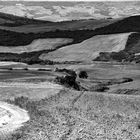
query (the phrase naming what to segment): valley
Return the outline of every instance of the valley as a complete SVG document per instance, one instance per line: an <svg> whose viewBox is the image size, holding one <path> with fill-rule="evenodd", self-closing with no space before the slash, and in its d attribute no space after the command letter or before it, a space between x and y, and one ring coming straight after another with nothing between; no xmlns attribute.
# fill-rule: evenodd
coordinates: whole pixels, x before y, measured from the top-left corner
<svg viewBox="0 0 140 140"><path fill-rule="evenodd" d="M125 65L109 63L96 63L76 64L64 64L40 66L34 65L30 66L26 65L13 64L1 65L0 76L0 95L1 101L12 104L27 110L30 117L30 121L28 121L21 127L10 133L4 135L3 138L10 139L46 139L51 139L72 138L72 139L83 138L89 139L96 138L96 139L105 138L131 138L134 134L136 139L139 138L139 95L140 87L139 89L140 81L140 65L129 64ZM56 84L54 79L58 76L64 77L63 76L67 75L68 70L74 70L77 74L76 80L85 90L78 91L65 85ZM79 78L79 71L87 71L88 79ZM103 84L109 88L104 92L95 86ZM129 78L133 80L124 80L121 78ZM113 84L106 84L111 80ZM12 66L14 70L9 70ZM123 123L123 127L119 126ZM7 125L3 126L7 128ZM103 133L100 133L101 129ZM40 131L40 134L36 133ZM131 135L127 135L131 132Z"/></svg>
<svg viewBox="0 0 140 140"><path fill-rule="evenodd" d="M0 13L0 139L5 140L94 140L126 140L140 140L140 134L140 60L140 15L134 15L129 17L97 19L86 19L67 21L56 22L31 19L25 17L21 17Z"/></svg>

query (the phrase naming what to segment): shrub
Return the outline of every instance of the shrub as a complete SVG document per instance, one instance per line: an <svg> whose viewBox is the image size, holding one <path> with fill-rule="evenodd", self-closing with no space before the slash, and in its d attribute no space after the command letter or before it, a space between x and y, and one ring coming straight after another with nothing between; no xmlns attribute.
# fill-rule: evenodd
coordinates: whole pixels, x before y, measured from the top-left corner
<svg viewBox="0 0 140 140"><path fill-rule="evenodd" d="M80 86L76 81L76 77L75 76L71 76L67 75L65 76L60 77L58 76L56 77L55 82L59 83L60 84L65 85L67 87L71 87L77 90L80 90Z"/></svg>
<svg viewBox="0 0 140 140"><path fill-rule="evenodd" d="M88 75L86 71L80 71L79 74L79 78L87 79Z"/></svg>

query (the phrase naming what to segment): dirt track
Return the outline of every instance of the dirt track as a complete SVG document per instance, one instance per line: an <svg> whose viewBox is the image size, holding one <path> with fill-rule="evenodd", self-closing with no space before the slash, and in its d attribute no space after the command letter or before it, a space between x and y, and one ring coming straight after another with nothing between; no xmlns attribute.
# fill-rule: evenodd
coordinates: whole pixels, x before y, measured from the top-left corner
<svg viewBox="0 0 140 140"><path fill-rule="evenodd" d="M5 136L5 135L10 133L22 126L24 122L26 122L30 119L28 114L27 111L20 108L16 106L9 104L5 102L0 101L0 136Z"/></svg>

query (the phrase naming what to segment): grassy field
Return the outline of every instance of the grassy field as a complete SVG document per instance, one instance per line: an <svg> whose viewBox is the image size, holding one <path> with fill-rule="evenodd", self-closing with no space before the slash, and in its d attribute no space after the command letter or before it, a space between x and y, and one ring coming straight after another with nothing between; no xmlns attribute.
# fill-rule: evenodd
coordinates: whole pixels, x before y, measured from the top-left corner
<svg viewBox="0 0 140 140"><path fill-rule="evenodd" d="M128 38L131 33L126 33L124 34L118 34L106 35L102 35L96 36L86 40L81 43L72 45L66 46L57 50L53 52L47 53L45 55L45 53L40 56L40 59L44 59L42 60L48 59L54 61L60 62L71 61L91 61L96 58L99 54L101 52L118 52L125 49L125 46Z"/></svg>
<svg viewBox="0 0 140 140"><path fill-rule="evenodd" d="M29 45L21 46L14 47L10 46L11 47L6 46L8 47L4 46L0 46L0 52L5 53L16 53L18 54L26 52L40 51L43 50L52 50L56 49L56 47L67 44L72 42L72 39L66 38L58 38L52 39L46 38L48 39L39 39L35 40L31 43Z"/></svg>

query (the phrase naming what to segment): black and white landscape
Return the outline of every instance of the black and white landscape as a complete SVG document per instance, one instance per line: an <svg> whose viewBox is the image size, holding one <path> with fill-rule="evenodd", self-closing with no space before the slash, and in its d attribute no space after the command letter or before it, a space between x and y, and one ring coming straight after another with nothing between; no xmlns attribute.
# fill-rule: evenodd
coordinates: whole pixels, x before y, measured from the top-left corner
<svg viewBox="0 0 140 140"><path fill-rule="evenodd" d="M140 3L139 1L97 2L74 2L70 1L65 2L54 1L56 2L38 1L25 1L19 0L15 1L1 0L0 3L0 140L140 140Z"/></svg>

